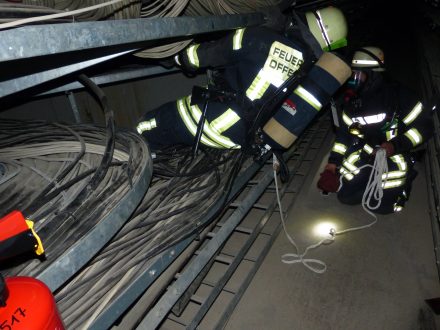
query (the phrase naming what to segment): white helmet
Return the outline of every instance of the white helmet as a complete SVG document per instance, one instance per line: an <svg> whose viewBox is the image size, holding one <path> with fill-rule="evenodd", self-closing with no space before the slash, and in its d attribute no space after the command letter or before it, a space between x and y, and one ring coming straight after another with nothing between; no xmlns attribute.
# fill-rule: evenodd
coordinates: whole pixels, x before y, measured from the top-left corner
<svg viewBox="0 0 440 330"><path fill-rule="evenodd" d="M353 70L371 69L373 71L385 71L384 64L384 55L383 51L379 48L375 47L362 47L355 52L353 57L351 66Z"/></svg>
<svg viewBox="0 0 440 330"><path fill-rule="evenodd" d="M330 6L318 10L306 12L305 14L308 26L312 34L316 38L323 50L327 51L342 47L347 45L346 35L347 37L347 23L344 14L337 8Z"/></svg>

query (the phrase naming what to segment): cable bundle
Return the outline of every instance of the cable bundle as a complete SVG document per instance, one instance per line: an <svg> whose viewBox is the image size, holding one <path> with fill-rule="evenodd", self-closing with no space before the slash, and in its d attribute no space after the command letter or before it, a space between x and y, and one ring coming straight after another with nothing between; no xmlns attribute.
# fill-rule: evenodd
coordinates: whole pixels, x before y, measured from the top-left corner
<svg viewBox="0 0 440 330"><path fill-rule="evenodd" d="M6 275L23 274L34 276L41 272L79 238L83 236L114 208L131 188L133 182L138 182L144 166L152 166L148 148L142 138L132 132L117 132L110 142L105 142L109 138L106 130L89 125L75 125L71 126L32 121L1 120L0 126L0 200L2 204L1 217L13 210L21 210L24 215L35 222L35 228L42 240L46 251L46 260L23 260L19 265L2 264L0 268ZM109 154L108 143L115 143L114 152ZM111 157L105 161L106 154Z"/></svg>
<svg viewBox="0 0 440 330"><path fill-rule="evenodd" d="M100 312L121 293L133 281L151 265L154 256L193 234L201 231L207 225L203 221L214 204L221 200L224 195L223 189L240 152L236 151L203 150L203 154L194 160L191 159L191 148L174 147L157 153L154 165L154 178L146 196L130 220L110 243L87 266L80 274L56 295L57 304L62 314L65 324L72 328L83 327L87 328Z"/></svg>
<svg viewBox="0 0 440 330"><path fill-rule="evenodd" d="M84 21L95 21L105 19L127 19L140 17L140 12L142 1L140 0L122 0L110 5L75 15L75 20ZM88 7L109 2L109 0L23 0L23 4L28 5L37 5L51 8L66 12Z"/></svg>

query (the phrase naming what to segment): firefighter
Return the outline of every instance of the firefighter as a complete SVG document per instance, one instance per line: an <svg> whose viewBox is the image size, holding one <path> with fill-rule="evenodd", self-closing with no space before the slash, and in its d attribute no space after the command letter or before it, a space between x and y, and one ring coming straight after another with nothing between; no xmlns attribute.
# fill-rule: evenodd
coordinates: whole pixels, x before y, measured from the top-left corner
<svg viewBox="0 0 440 330"><path fill-rule="evenodd" d="M416 160L414 150L428 140L432 134L433 130L430 117L432 112L423 105L412 92L399 83L386 80L383 74L385 67L383 51L376 47L363 47L355 52L352 61L352 76L347 82L347 87L342 95L338 109L340 117L339 126L336 131L336 138L329 156L328 162L318 182L318 188L328 192L337 192L337 196L340 202L351 205L360 204L371 173L371 167L361 167L366 164L373 164L378 148L385 149L388 172L382 175L383 196L379 208L370 211L380 214L386 214L401 211L409 196L412 180L416 177L416 172L413 168ZM343 176L341 188L339 175Z"/></svg>
<svg viewBox="0 0 440 330"><path fill-rule="evenodd" d="M136 127L137 131L145 137L153 149L175 144L193 145L198 128L202 127L199 143L214 148L237 149L246 143L247 134L260 109L259 107L268 96L273 94L290 76L298 74L300 68L307 68L308 73L291 95L287 95L282 106L278 103L275 114L266 118L262 124L267 123L259 133L268 148L287 148L296 138L323 106L330 100L330 96L344 83L351 73L350 67L335 54L323 53L346 45L347 24L344 15L338 8L328 7L303 14L292 13L281 31L264 27L251 27L238 29L220 39L191 45L173 58L183 71L192 73L208 69L210 73L206 92L199 92L168 103L143 115ZM199 122L206 105L206 121Z"/></svg>

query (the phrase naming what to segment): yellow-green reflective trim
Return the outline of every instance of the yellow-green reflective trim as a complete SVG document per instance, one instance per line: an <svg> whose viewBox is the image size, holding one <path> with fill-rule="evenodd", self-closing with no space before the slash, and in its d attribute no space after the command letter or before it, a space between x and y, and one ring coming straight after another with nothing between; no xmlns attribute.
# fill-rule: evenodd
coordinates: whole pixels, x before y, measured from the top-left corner
<svg viewBox="0 0 440 330"><path fill-rule="evenodd" d="M390 172L382 174L382 180L388 179L386 180L400 178L405 177L406 173L406 171L390 171Z"/></svg>
<svg viewBox="0 0 440 330"><path fill-rule="evenodd" d="M197 54L197 50L200 45L198 43L187 48L187 55L190 63L197 68L199 67L199 59Z"/></svg>
<svg viewBox="0 0 440 330"><path fill-rule="evenodd" d="M355 166L354 165L349 163L350 162L345 161L344 163L343 161L343 166L351 173L357 174L359 173L359 169Z"/></svg>
<svg viewBox="0 0 440 330"><path fill-rule="evenodd" d="M212 129L211 125L209 124L207 120L205 120L205 122L203 126L203 131L213 142L218 144L224 148L231 148L238 149L241 147L235 143L228 138L222 135L217 133L216 131ZM193 117L196 120L197 124L200 120L202 113L201 109L196 105L194 105L190 107Z"/></svg>
<svg viewBox="0 0 440 330"><path fill-rule="evenodd" d="M254 79L250 86L247 90L246 92L246 96L252 101L256 100L261 98L269 87L270 83L267 79L266 81L264 74L262 70L260 70L260 71Z"/></svg>
<svg viewBox="0 0 440 330"><path fill-rule="evenodd" d="M152 119L138 123L137 127L136 128L138 133L141 134L145 131L148 131L152 129L157 127L157 124L155 118L152 118Z"/></svg>
<svg viewBox="0 0 440 330"><path fill-rule="evenodd" d="M332 149L332 151L336 152L340 154L344 155L347 149L347 147L343 144L339 143L335 143Z"/></svg>
<svg viewBox="0 0 440 330"><path fill-rule="evenodd" d="M240 118L236 112L229 108L229 109L212 121L211 122L211 128L215 131L220 134L225 131L227 130L240 120Z"/></svg>
<svg viewBox="0 0 440 330"><path fill-rule="evenodd" d="M405 182L405 180L394 180L390 181L382 182L382 188L384 189L388 189L398 187L404 184Z"/></svg>
<svg viewBox="0 0 440 330"><path fill-rule="evenodd" d="M185 125L190 133L194 136L196 135L197 130L197 126L192 119L189 114L184 101L185 100L181 99L177 101L177 103L178 111ZM201 139L200 141L204 144L211 147L218 148L222 148L222 147L209 140L202 134Z"/></svg>
<svg viewBox="0 0 440 330"><path fill-rule="evenodd" d="M397 130L395 129L390 130L386 131L386 137L387 141L391 141L390 140L397 136L397 132L396 134Z"/></svg>
<svg viewBox="0 0 440 330"><path fill-rule="evenodd" d="M342 118L346 125L349 126L352 124L353 124L353 122L350 117L348 117L344 112L342 115Z"/></svg>
<svg viewBox="0 0 440 330"><path fill-rule="evenodd" d="M413 122L423 110L423 107L421 102L418 102L413 108L409 114L403 119L403 122L407 125Z"/></svg>
<svg viewBox="0 0 440 330"><path fill-rule="evenodd" d="M341 167L340 172L344 177L345 178L349 181L353 179L354 177L354 175L350 173L350 172L343 168L342 169Z"/></svg>
<svg viewBox="0 0 440 330"><path fill-rule="evenodd" d="M347 156L347 160L350 164L354 164L360 157L360 151L360 150L353 153L348 157Z"/></svg>
<svg viewBox="0 0 440 330"><path fill-rule="evenodd" d="M370 145L366 144L365 144L363 148L366 153L371 154L373 151L373 149Z"/></svg>
<svg viewBox="0 0 440 330"><path fill-rule="evenodd" d="M322 105L313 95L300 85L294 90L294 93L299 96L308 103L315 109L318 111L321 109Z"/></svg>
<svg viewBox="0 0 440 330"><path fill-rule="evenodd" d="M418 130L415 128L413 128L404 133L404 135L412 142L413 146L415 146L419 144L423 141L422 137Z"/></svg>
<svg viewBox="0 0 440 330"><path fill-rule="evenodd" d="M393 161L393 162L397 164L398 168L402 171L407 171L407 164L403 156L401 155L394 155L389 158Z"/></svg>
<svg viewBox="0 0 440 330"><path fill-rule="evenodd" d="M241 29L236 30L233 38L233 50L238 50L242 48L242 41L245 28L241 28Z"/></svg>

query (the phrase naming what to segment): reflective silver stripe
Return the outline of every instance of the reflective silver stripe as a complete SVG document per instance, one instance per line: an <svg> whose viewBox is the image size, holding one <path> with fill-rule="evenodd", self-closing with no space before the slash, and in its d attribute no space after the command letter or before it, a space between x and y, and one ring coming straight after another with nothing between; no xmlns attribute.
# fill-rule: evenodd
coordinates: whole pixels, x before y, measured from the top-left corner
<svg viewBox="0 0 440 330"><path fill-rule="evenodd" d="M211 128L215 131L220 134L225 131L231 127L237 122L241 119L240 118L236 112L235 112L230 108L221 115L212 121L211 122Z"/></svg>
<svg viewBox="0 0 440 330"><path fill-rule="evenodd" d="M213 142L218 144L225 148L232 148L237 149L241 147L235 143L228 138L222 135L217 133L216 131L212 129L211 125L205 119L205 122L203 126L203 131ZM194 106L190 106L191 112L197 123L199 122L202 114L202 112L198 106L199 105L192 105Z"/></svg>
<svg viewBox="0 0 440 330"><path fill-rule="evenodd" d="M403 207L399 205L398 206L395 202L394 207L394 212L398 212L402 211Z"/></svg>
<svg viewBox="0 0 440 330"><path fill-rule="evenodd" d="M402 171L407 171L407 164L403 156L401 155L394 155L389 158L393 161L393 162L397 164L398 168Z"/></svg>
<svg viewBox="0 0 440 330"><path fill-rule="evenodd" d="M367 144L365 144L363 148L363 149L367 154L371 154L373 152L373 148Z"/></svg>
<svg viewBox="0 0 440 330"><path fill-rule="evenodd" d="M418 130L415 128L413 128L404 133L404 135L412 142L413 146L415 146L419 144L423 141L422 137Z"/></svg>
<svg viewBox="0 0 440 330"><path fill-rule="evenodd" d="M265 79L265 75L262 69L254 79L251 85L247 90L246 92L246 96L252 101L257 100L255 99L260 99L269 87L270 86L270 82Z"/></svg>
<svg viewBox="0 0 440 330"><path fill-rule="evenodd" d="M348 117L344 112L342 115L342 118L344 122L347 126L349 126L353 124L353 122L350 117Z"/></svg>
<svg viewBox="0 0 440 330"><path fill-rule="evenodd" d="M332 151L336 152L340 154L344 155L347 149L347 147L343 144L339 143L335 143L332 149Z"/></svg>
<svg viewBox="0 0 440 330"><path fill-rule="evenodd" d="M318 26L322 26L324 28L322 29L320 28L321 33L325 42L326 42L327 46L330 46L329 42L331 43L332 41L328 34L327 29L326 30L327 26L325 22L324 22L322 18L319 10L317 10L316 13L319 18L320 19L316 19L317 21Z"/></svg>
<svg viewBox="0 0 440 330"><path fill-rule="evenodd" d="M414 121L422 111L423 109L423 107L421 102L418 102L413 108L409 114L403 119L403 122L407 125Z"/></svg>
<svg viewBox="0 0 440 330"><path fill-rule="evenodd" d="M386 180L400 178L405 177L406 173L406 171L392 171L382 174L382 180L388 179Z"/></svg>
<svg viewBox="0 0 440 330"><path fill-rule="evenodd" d="M404 184L405 182L405 180L394 180L390 181L382 182L382 188L386 189L398 187Z"/></svg>
<svg viewBox="0 0 440 330"><path fill-rule="evenodd" d="M233 50L238 50L242 48L242 40L245 28L243 28L236 30L236 31L233 38Z"/></svg>
<svg viewBox="0 0 440 330"><path fill-rule="evenodd" d="M360 117L356 117L352 118L353 122L359 122L364 125L369 124L373 124L381 122L385 119L386 115L385 113L380 113L380 114L368 116Z"/></svg>
<svg viewBox="0 0 440 330"><path fill-rule="evenodd" d="M142 134L144 131L148 131L152 129L157 127L157 124L155 118L152 118L151 120L140 122L137 126L137 128L136 128L139 134Z"/></svg>
<svg viewBox="0 0 440 330"><path fill-rule="evenodd" d="M294 90L294 93L301 97L304 100L308 103L314 108L318 111L321 109L322 105L314 96L300 85Z"/></svg>
<svg viewBox="0 0 440 330"><path fill-rule="evenodd" d="M181 99L177 101L177 105L179 113L185 125L189 131L193 136L195 136L197 131L197 125L195 124L187 110L184 100L185 99ZM201 142L206 145L211 147L218 148L223 148L208 139L202 134L201 138Z"/></svg>
<svg viewBox="0 0 440 330"><path fill-rule="evenodd" d="M197 50L200 45L198 43L187 48L187 50L186 50L189 61L192 65L198 68L199 66L199 61L197 53Z"/></svg>
<svg viewBox="0 0 440 330"><path fill-rule="evenodd" d="M375 60L352 60L352 64L370 65L379 65L379 63Z"/></svg>

